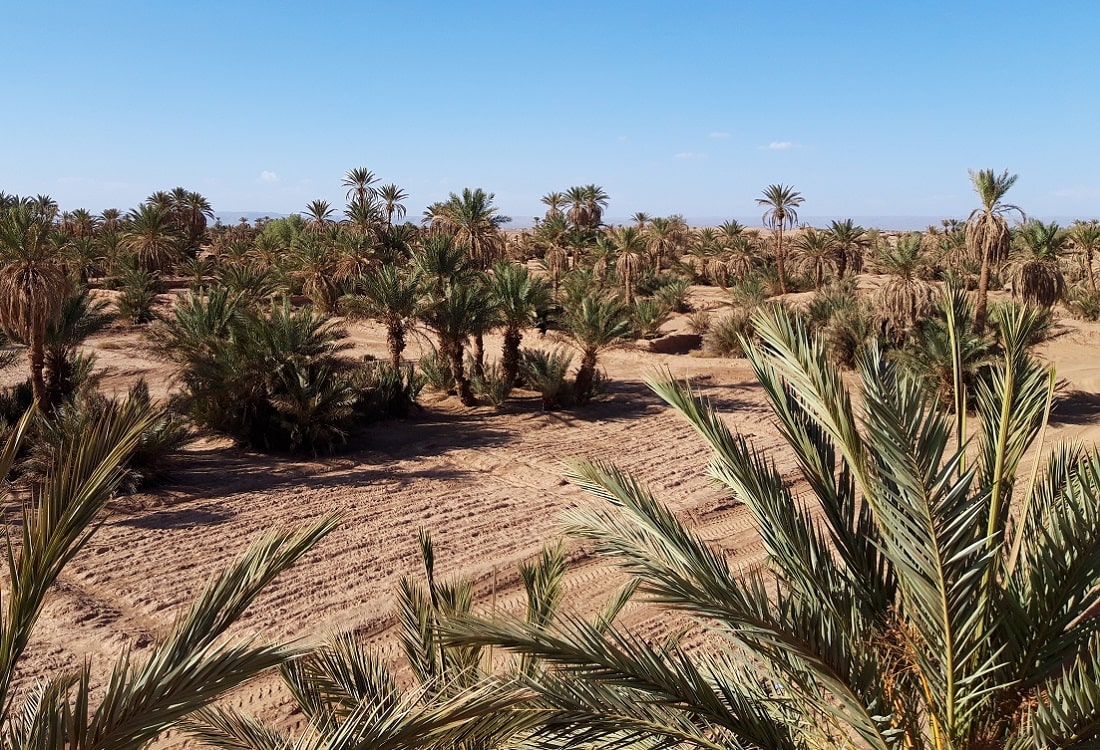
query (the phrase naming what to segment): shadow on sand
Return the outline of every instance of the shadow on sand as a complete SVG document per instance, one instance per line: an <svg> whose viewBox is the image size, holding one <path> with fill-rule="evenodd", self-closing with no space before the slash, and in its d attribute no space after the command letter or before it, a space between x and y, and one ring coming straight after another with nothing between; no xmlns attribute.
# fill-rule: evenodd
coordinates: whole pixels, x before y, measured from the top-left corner
<svg viewBox="0 0 1100 750"><path fill-rule="evenodd" d="M1094 424L1100 421L1100 394L1077 390L1073 390L1065 393L1057 398L1050 418L1051 424L1062 425L1081 425Z"/></svg>

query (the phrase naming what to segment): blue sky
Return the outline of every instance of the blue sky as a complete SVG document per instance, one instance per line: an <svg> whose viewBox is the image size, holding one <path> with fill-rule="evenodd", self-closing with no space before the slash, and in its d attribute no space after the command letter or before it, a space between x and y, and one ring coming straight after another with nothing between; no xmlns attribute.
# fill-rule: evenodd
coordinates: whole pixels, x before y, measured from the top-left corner
<svg viewBox="0 0 1100 750"><path fill-rule="evenodd" d="M209 197L217 213L250 210L291 213L317 197L342 205L341 175L360 165L409 192L409 217L467 185L493 192L503 212L524 220L542 211L539 196L577 184L598 183L612 196L608 215L755 216L760 190L772 183L792 184L805 198L802 215L965 215L976 203L966 174L969 168L1009 169L1021 176L1007 198L1032 215L1100 216L1100 101L1094 36L1100 25L1100 2L645 2L310 2L19 2L4 0L0 36L8 71L0 117L0 191L22 194L50 193L66 208L132 207L153 191L181 185Z"/></svg>

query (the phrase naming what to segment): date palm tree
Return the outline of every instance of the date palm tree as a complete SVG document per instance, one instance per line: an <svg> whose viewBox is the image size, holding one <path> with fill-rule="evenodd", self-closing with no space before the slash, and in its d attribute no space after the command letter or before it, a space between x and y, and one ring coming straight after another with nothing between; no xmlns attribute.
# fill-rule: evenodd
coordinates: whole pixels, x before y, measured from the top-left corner
<svg viewBox="0 0 1100 750"><path fill-rule="evenodd" d="M988 289L991 271L994 265L1000 263L1007 257L1011 244L1011 236L1005 215L1012 211L1019 213L1022 222L1027 220L1019 206L1002 203L1004 196L1015 183L1019 175L1011 174L1006 170L997 176L991 168L970 172L970 179L982 205L972 211L967 220L965 234L969 252L982 263L978 285L974 325L975 332L980 334L985 331L988 313Z"/></svg>
<svg viewBox="0 0 1100 750"><path fill-rule="evenodd" d="M566 194L554 191L546 194L540 198L540 202L547 206L544 219L549 220L556 218L564 218L563 207L569 204Z"/></svg>
<svg viewBox="0 0 1100 750"><path fill-rule="evenodd" d="M836 250L837 268L837 280L843 280L849 268L858 273L862 272L864 251L870 246L870 242L863 227L856 225L852 219L832 220L827 232Z"/></svg>
<svg viewBox="0 0 1100 750"><path fill-rule="evenodd" d="M328 201L321 199L317 199L312 201L308 204L304 213L307 220L307 224L310 230L316 232L321 232L328 226L333 223L333 217L335 210Z"/></svg>
<svg viewBox="0 0 1100 750"><path fill-rule="evenodd" d="M452 192L447 201L435 203L426 210L426 219L432 229L454 235L456 242L466 246L473 266L480 270L484 270L503 257L505 249L504 237L499 227L509 219L498 214L499 209L493 205L494 194L486 192L480 188L475 189L465 188L461 195Z"/></svg>
<svg viewBox="0 0 1100 750"><path fill-rule="evenodd" d="M601 226L603 213L610 201L610 197L601 187L594 184L571 187L566 193L566 200L570 206L567 217L576 229L582 232L592 232Z"/></svg>
<svg viewBox="0 0 1100 750"><path fill-rule="evenodd" d="M501 365L506 382L513 386L519 373L520 361L520 349L524 328L535 324L540 314L550 306L550 295L546 284L539 278L532 275L525 266L506 261L499 261L494 268L488 282L493 301L499 312L504 331Z"/></svg>
<svg viewBox="0 0 1100 750"><path fill-rule="evenodd" d="M1095 253L1100 247L1100 222L1093 220L1088 222L1080 221L1074 222L1068 230L1069 238L1077 251L1083 255L1082 260L1090 288L1096 290L1096 282L1093 264Z"/></svg>
<svg viewBox="0 0 1100 750"><path fill-rule="evenodd" d="M372 171L364 167L358 167L348 171L342 179L342 186L347 187L346 199L349 203L354 201L365 202L369 198L375 196L376 192L372 186L379 180Z"/></svg>
<svg viewBox="0 0 1100 750"><path fill-rule="evenodd" d="M798 222L797 208L804 203L804 198L791 186L774 184L767 187L763 192L764 197L756 199L757 205L767 207L762 217L763 223L775 233L775 259L781 294L787 293L786 272L786 250L783 244L783 234L785 229L792 228Z"/></svg>
<svg viewBox="0 0 1100 750"><path fill-rule="evenodd" d="M0 327L12 337L27 344L33 396L36 402L45 406L47 394L43 373L45 358L45 340L47 329L59 316L71 286L61 254L50 239L51 221L48 216L35 212L24 204L0 213Z"/></svg>
<svg viewBox="0 0 1100 750"><path fill-rule="evenodd" d="M119 243L120 249L133 255L144 269L151 271L159 271L167 268L180 259L182 240L174 226L170 210L154 203L144 203L127 213L124 228Z"/></svg>
<svg viewBox="0 0 1100 750"><path fill-rule="evenodd" d="M1019 291L1025 302L1049 308L1063 297L1065 290L1065 281L1060 259L1070 238L1055 222L1045 223L1035 219L1025 223L1017 233L1017 249L1010 260Z"/></svg>
<svg viewBox="0 0 1100 750"><path fill-rule="evenodd" d="M648 226L644 229L643 234L650 254L654 261L654 267L657 274L662 272L664 259L672 256L681 250L685 244L688 228L681 217L655 217L649 220Z"/></svg>
<svg viewBox="0 0 1100 750"><path fill-rule="evenodd" d="M697 629L719 635L712 647L691 648L675 634L659 642L618 627L603 631L577 621L539 627L508 620L456 627L456 643L501 645L560 666L533 681L547 704L542 736L580 746L646 741L665 746L795 748L816 747L916 748L959 750L1092 747L1100 738L1100 617L1096 571L1100 565L1100 451L1076 445L1041 447L1053 376L1026 352L1025 342L1037 317L1021 309L998 321L1004 351L990 378L977 383L977 421L972 439L923 387L873 350L864 358L855 388L831 364L824 343L779 308L754 316L759 345L750 344L747 353L797 469L778 465L687 386L663 379L651 386L695 428L714 452L707 473L747 510L759 531L766 559L762 566L742 566L683 526L672 511L629 475L608 463L577 463L569 477L605 504L571 511L568 530L637 581L645 599L694 620ZM1020 469L1032 460L1030 477Z"/></svg>
<svg viewBox="0 0 1100 750"><path fill-rule="evenodd" d="M440 354L449 363L456 387L456 392L464 406L473 406L477 404L465 367L464 358L466 343L473 329L474 321L482 319L490 307L488 297L481 284L473 283L467 278L446 284L442 295L431 295L420 314L426 325L437 334Z"/></svg>
<svg viewBox="0 0 1100 750"><path fill-rule="evenodd" d="M353 313L362 314L377 320L385 326L387 333L387 342L390 354L390 363L396 373L400 369L408 326L417 314L422 296L422 288L415 275L392 264L387 264L364 275L356 284L356 293L344 301Z"/></svg>
<svg viewBox="0 0 1100 750"><path fill-rule="evenodd" d="M922 278L920 272L926 262L923 252L922 235L918 232L904 235L898 238L896 244L884 243L878 253L877 265L888 277L875 292L873 302L878 317L883 323L885 328L897 340L901 340L913 332L918 324L928 316L933 307L934 291L930 283Z"/></svg>
<svg viewBox="0 0 1100 750"><path fill-rule="evenodd" d="M392 226L395 215L399 220L404 218L406 214L406 208L403 202L409 198L408 194L401 188L395 184L385 184L377 190L377 195L384 208L387 226Z"/></svg>
<svg viewBox="0 0 1100 750"><path fill-rule="evenodd" d="M565 326L583 356L575 380L575 397L582 403L592 398L595 383L598 353L630 332L630 311L617 296L590 292L565 309Z"/></svg>
<svg viewBox="0 0 1100 750"><path fill-rule="evenodd" d="M813 273L815 290L820 290L823 282L825 268L835 263L837 259L837 251L829 233L817 230L812 227L808 227L795 238L792 244L797 254L796 263L808 269Z"/></svg>
<svg viewBox="0 0 1100 750"><path fill-rule="evenodd" d="M644 264L646 245L644 236L633 226L612 228L607 235L616 258L616 271L623 285L623 293L627 306L631 305L633 300L634 288Z"/></svg>

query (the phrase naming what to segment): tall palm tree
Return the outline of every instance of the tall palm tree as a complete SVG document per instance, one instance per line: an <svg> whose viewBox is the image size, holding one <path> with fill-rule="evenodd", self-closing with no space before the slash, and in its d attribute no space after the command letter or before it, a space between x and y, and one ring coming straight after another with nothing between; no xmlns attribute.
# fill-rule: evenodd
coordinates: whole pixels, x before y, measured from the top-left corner
<svg viewBox="0 0 1100 750"><path fill-rule="evenodd" d="M377 190L377 195L383 206L386 214L386 222L388 226L392 226L395 215L399 220L404 218L406 214L406 208L403 202L409 198L408 194L401 188L395 184L386 184Z"/></svg>
<svg viewBox="0 0 1100 750"><path fill-rule="evenodd" d="M479 270L484 270L503 257L505 249L504 237L499 227L509 219L498 214L499 209L493 205L494 194L478 189L465 188L461 195L451 193L447 201L435 203L427 209L427 218L431 228L454 235L457 242L468 247L472 264Z"/></svg>
<svg viewBox="0 0 1100 750"><path fill-rule="evenodd" d="M348 202L356 201L364 202L370 197L374 197L375 189L371 186L379 180L372 171L364 167L350 169L342 178L342 186L347 187L346 198Z"/></svg>
<svg viewBox="0 0 1100 750"><path fill-rule="evenodd" d="M607 237L616 256L616 271L623 285L623 293L627 305L632 304L633 300L634 287L641 272L645 258L646 245L644 236L634 226L616 227L608 232Z"/></svg>
<svg viewBox="0 0 1100 750"><path fill-rule="evenodd" d="M674 217L656 217L649 220L649 224L644 233L648 249L654 261L655 272L659 275L662 271L664 259L673 255L682 249L689 229L680 216Z"/></svg>
<svg viewBox="0 0 1100 750"><path fill-rule="evenodd" d="M540 198L540 202L547 206L545 214L545 220L564 217L563 207L569 203L566 194L557 191L548 193Z"/></svg>
<svg viewBox="0 0 1100 750"><path fill-rule="evenodd" d="M59 316L70 289L70 281L60 253L50 239L51 222L48 216L33 211L24 205L0 213L0 327L14 338L27 344L33 396L36 402L45 406L47 394L43 373L45 358L45 338L48 327Z"/></svg>
<svg viewBox="0 0 1100 750"><path fill-rule="evenodd" d="M1018 206L1002 203L1004 196L1015 183L1019 175L1010 175L1007 170L998 175L990 168L969 172L971 181L982 205L971 212L966 223L966 243L972 255L980 259L981 267L978 286L974 324L975 333L981 334L985 331L987 319L989 278L993 265L1004 261L1010 249L1011 237L1006 216L1011 211L1018 212L1022 221L1027 221L1024 213Z"/></svg>
<svg viewBox="0 0 1100 750"><path fill-rule="evenodd" d="M466 277L449 282L445 285L441 294L434 294L429 297L421 313L422 320L438 335L440 353L450 365L459 398L465 407L477 405L465 367L464 357L466 343L470 335L493 310L489 296L480 280L473 277Z"/></svg>
<svg viewBox="0 0 1100 750"><path fill-rule="evenodd" d="M417 313L422 295L422 290L416 276L392 264L387 264L363 276L356 286L356 294L348 300L352 309L377 320L386 327L391 366L397 372L401 365L401 356L405 346L405 339L409 324Z"/></svg>
<svg viewBox="0 0 1100 750"><path fill-rule="evenodd" d="M592 232L601 226L603 213L610 201L608 194L600 187L593 184L571 187L566 193L566 200L571 206L567 214L568 219L576 229L582 232Z"/></svg>
<svg viewBox="0 0 1100 750"><path fill-rule="evenodd" d="M863 227L856 225L851 218L840 221L834 219L827 230L836 252L837 264L837 279L843 280L850 266L856 274L862 271L863 253L870 244L866 232Z"/></svg>
<svg viewBox="0 0 1100 750"><path fill-rule="evenodd" d="M1035 219L1025 223L1017 234L1018 251L1013 254L1012 264L1019 291L1026 303L1035 304L1048 308L1061 299L1065 291L1065 281L1060 259L1070 238L1055 222L1045 223Z"/></svg>
<svg viewBox="0 0 1100 750"><path fill-rule="evenodd" d="M182 239L177 233L169 210L153 203L144 203L127 213L125 227L120 238L120 248L134 256L143 268L152 271L162 270L170 266L180 258Z"/></svg>
<svg viewBox="0 0 1100 750"><path fill-rule="evenodd" d="M977 427L971 440L920 384L873 351L865 358L854 390L831 362L823 342L778 308L757 313L754 326L763 343L747 351L799 473L798 482L686 386L664 381L652 384L657 393L684 416L714 451L709 472L746 509L759 531L766 560L762 566L740 566L680 524L673 511L627 474L606 463L579 463L569 472L574 483L606 503L602 508L582 507L570 514L570 530L636 580L645 598L689 618L721 639L716 648L691 648L675 635L658 644L621 628L600 630L576 621L538 628L513 620L455 627L457 643L503 645L560 667L533 680L547 705L542 736L585 746L639 739L664 746L794 748L816 747L919 748L958 750L1091 747L1100 741L1100 643L1096 573L1100 560L1100 452L1077 445L1055 446L1049 455L1038 455L1031 479L1015 482L1048 417L1052 374L1027 354L1024 343L1038 318L1022 310L999 322L1005 352L990 378L977 384Z"/></svg>
<svg viewBox="0 0 1100 750"><path fill-rule="evenodd" d="M647 213L639 211L631 215L631 219L635 224L635 226L640 233L645 230L647 225L653 218Z"/></svg>
<svg viewBox="0 0 1100 750"><path fill-rule="evenodd" d="M630 311L617 296L588 293L575 304L565 308L565 326L581 351L582 360L574 382L576 399L584 403L592 397L596 377L597 357L600 350L605 348L630 332Z"/></svg>
<svg viewBox="0 0 1100 750"><path fill-rule="evenodd" d="M792 227L798 222L797 208L804 203L804 198L791 186L774 184L767 187L763 192L764 197L756 199L758 205L767 207L761 221L775 233L775 257L780 289L783 294L787 293L786 276L786 257L783 242L783 231Z"/></svg>
<svg viewBox="0 0 1100 750"><path fill-rule="evenodd" d="M513 386L519 373L520 351L524 328L534 324L540 315L550 305L550 293L542 280L530 274L525 266L506 261L499 261L494 268L488 282L493 301L499 312L504 331L501 365L507 383Z"/></svg>
<svg viewBox="0 0 1100 750"><path fill-rule="evenodd" d="M1093 220L1088 222L1080 221L1075 221L1068 230L1069 238L1073 243L1076 250L1083 255L1083 262L1090 287L1095 291L1097 287L1093 265L1095 253L1100 247L1100 222Z"/></svg>
<svg viewBox="0 0 1100 750"><path fill-rule="evenodd" d="M797 236L793 243L794 248L798 255L796 262L803 267L808 267L814 275L814 290L820 290L823 282L825 268L835 263L837 259L837 250L829 233L817 230L812 227L808 227Z"/></svg>
<svg viewBox="0 0 1100 750"><path fill-rule="evenodd" d="M923 253L922 234L915 232L898 237L896 244L884 243L878 253L877 266L889 277L875 292L873 302L878 316L887 331L900 340L912 333L920 322L929 316L933 306L934 292L932 285L921 277L920 272L926 263Z"/></svg>
<svg viewBox="0 0 1100 750"><path fill-rule="evenodd" d="M335 210L328 201L321 199L317 199L312 201L308 204L304 213L311 231L318 232L322 231L333 222L333 217Z"/></svg>

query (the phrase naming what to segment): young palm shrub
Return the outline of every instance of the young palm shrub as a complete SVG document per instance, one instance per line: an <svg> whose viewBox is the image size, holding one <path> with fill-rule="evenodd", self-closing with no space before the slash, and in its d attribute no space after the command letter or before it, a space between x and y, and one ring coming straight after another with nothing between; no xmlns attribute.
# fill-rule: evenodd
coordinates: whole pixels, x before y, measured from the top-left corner
<svg viewBox="0 0 1100 750"><path fill-rule="evenodd" d="M846 369L854 369L857 360L875 338L875 326L864 301L859 295L857 284L851 278L826 285L812 298L806 309L805 318L810 329L819 332L824 338L828 349L835 362Z"/></svg>
<svg viewBox="0 0 1100 750"><path fill-rule="evenodd" d="M744 342L752 337L753 333L752 314L752 309L742 308L734 308L710 322L709 326L703 338L703 350L709 356L738 358L745 356Z"/></svg>
<svg viewBox="0 0 1100 750"><path fill-rule="evenodd" d="M572 360L572 353L560 348L547 351L532 349L523 349L521 357L521 373L526 386L540 394L544 411L552 411L568 406L572 396L567 381L567 376Z"/></svg>
<svg viewBox="0 0 1100 750"><path fill-rule="evenodd" d="M876 291L873 298L873 304L886 332L899 342L914 331L919 322L925 319L932 310L934 294L933 287L921 277L921 270L925 263L922 250L920 233L911 233L899 237L896 244L883 244L879 249L877 265L882 272L889 274L887 279Z"/></svg>
<svg viewBox="0 0 1100 750"><path fill-rule="evenodd" d="M476 395L485 398L495 407L499 409L505 402L513 389L513 381L507 378L501 365L493 362L482 367L480 373L475 373L471 378L471 388ZM473 361L467 361L468 369L473 369Z"/></svg>
<svg viewBox="0 0 1100 750"><path fill-rule="evenodd" d="M418 365L419 370L426 384L432 388L443 393L455 392L455 381L449 359L443 356L437 351L431 351L420 358Z"/></svg>
<svg viewBox="0 0 1100 750"><path fill-rule="evenodd" d="M442 296L431 296L420 313L424 323L437 334L440 355L448 362L458 395L464 406L472 406L477 404L466 370L464 360L466 342L478 323L491 315L494 311L491 301L482 284L459 280L444 287Z"/></svg>
<svg viewBox="0 0 1100 750"><path fill-rule="evenodd" d="M246 446L263 450L328 450L344 440L355 419L355 405L359 399L350 365L337 358L344 332L322 315L308 309L293 312L287 299L262 313L245 308L239 296L221 288L204 297L192 293L174 305L174 315L163 320L150 338L161 355L180 365L181 393L175 398L176 405L200 426L228 434Z"/></svg>
<svg viewBox="0 0 1100 750"><path fill-rule="evenodd" d="M1083 288L1079 286L1071 289L1069 294L1067 304L1072 314L1080 320L1093 321L1100 320L1100 291L1089 288Z"/></svg>
<svg viewBox="0 0 1100 750"><path fill-rule="evenodd" d="M116 305L119 316L135 325L151 322L155 318L153 310L162 289L158 272L135 266L122 271L118 278L118 288L120 293L116 301Z"/></svg>
<svg viewBox="0 0 1100 750"><path fill-rule="evenodd" d="M244 262L232 262L219 265L215 273L215 287L224 288L252 304L265 303L276 295L280 285L272 271Z"/></svg>
<svg viewBox="0 0 1100 750"><path fill-rule="evenodd" d="M1068 230L1068 236L1075 249L1081 256L1081 261L1090 289L1094 291L1097 289L1094 266L1094 259L1096 252L1100 247L1100 222L1093 220L1088 222L1080 221L1075 221Z"/></svg>
<svg viewBox="0 0 1100 750"><path fill-rule="evenodd" d="M45 340L45 382L48 405L56 406L64 399L74 393L90 378L95 356L79 354L78 348L85 339L102 330L112 321L113 316L107 312L108 304L105 300L94 299L86 288L80 288L65 301L58 316L47 329Z"/></svg>
<svg viewBox="0 0 1100 750"><path fill-rule="evenodd" d="M569 531L618 564L650 601L694 618L700 628L725 636L719 649L687 648L674 637L658 645L617 627L603 633L575 620L541 627L508 622L470 624L457 641L466 644L495 644L559 665L559 671L534 681L543 699L559 709L546 713L543 735L592 745L624 738L710 747L800 748L829 746L978 748L1090 747L1100 739L1100 635L1097 630L1100 554L1100 452L1077 445L1053 446L1023 483L1015 481L1049 414L1052 374L1026 353L1027 315L1013 315L999 322L1005 351L987 379L978 382L973 430L944 411L921 384L873 351L863 359L854 393L828 359L823 342L782 312L768 310L754 321L763 343L747 353L808 491L799 497L790 476L685 387L666 380L651 386L695 427L714 451L708 472L745 506L760 529L768 570L735 566L678 522L673 512L628 475L609 464L581 463L569 472L574 483L609 504L571 512Z"/></svg>
<svg viewBox="0 0 1100 750"><path fill-rule="evenodd" d="M706 334L709 330L713 322L713 316L708 310L701 310L688 314L688 325L690 330L694 333L701 336Z"/></svg>
<svg viewBox="0 0 1100 750"><path fill-rule="evenodd" d="M357 396L354 412L367 420L390 418L404 418L408 416L426 382L425 378L410 364L404 364L396 370L387 362L367 361L351 372L352 383Z"/></svg>
<svg viewBox="0 0 1100 750"><path fill-rule="evenodd" d="M10 539L9 570L0 622L4 636L0 656L0 717L5 747L71 747L136 749L148 746L159 735L253 677L296 654L294 649L226 638L227 632L268 584L336 526L331 517L298 532L272 531L252 545L238 562L207 583L188 610L180 615L167 635L152 646L144 663L123 652L103 686L94 684L89 660L75 673L41 676L34 686L18 692L13 681L48 594L66 566L92 539L105 506L125 476L124 464L151 424L148 412L123 405L106 411L101 419L84 424L78 432L65 435L50 471L27 489L21 503L5 491L5 504L19 509L17 540ZM28 412L0 451L0 477L7 477L34 418Z"/></svg>
<svg viewBox="0 0 1100 750"><path fill-rule="evenodd" d="M637 297L634 301L631 317L633 328L644 338L654 338L660 335L660 327L671 318L671 312L662 299L654 297Z"/></svg>
<svg viewBox="0 0 1100 750"><path fill-rule="evenodd" d="M973 331L974 309L963 290L947 286L935 315L929 316L904 346L892 351L890 355L914 381L924 384L946 409L956 404L959 389L973 397L977 380L995 362L996 344L990 337L977 335Z"/></svg>
<svg viewBox="0 0 1100 750"><path fill-rule="evenodd" d="M603 295L590 295L583 298L578 305L565 308L565 326L582 354L581 363L577 372L574 385L576 401L583 403L591 399L594 394L598 352L630 333L630 317L628 309L617 296Z"/></svg>
<svg viewBox="0 0 1100 750"><path fill-rule="evenodd" d="M1033 220L1024 224L1017 234L1017 251L1010 259L1010 269L1015 282L1014 289L1018 290L1026 304L1038 304L1049 309L1064 296L1065 282L1060 260L1068 241L1068 235L1054 222L1049 223Z"/></svg>
<svg viewBox="0 0 1100 750"><path fill-rule="evenodd" d="M812 227L807 227L793 240L792 245L795 255L793 264L797 269L810 272L813 276L815 290L821 289L825 276L825 270L835 265L839 254L831 233L816 230Z"/></svg>
<svg viewBox="0 0 1100 750"><path fill-rule="evenodd" d="M496 264L489 279L489 289L499 313L504 331L504 337L501 359L504 379L511 385L515 384L520 368L520 349L524 328L535 324L550 306L551 297L547 286L539 279L531 275L525 266L503 261Z"/></svg>

